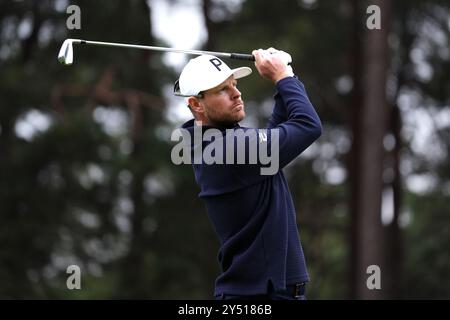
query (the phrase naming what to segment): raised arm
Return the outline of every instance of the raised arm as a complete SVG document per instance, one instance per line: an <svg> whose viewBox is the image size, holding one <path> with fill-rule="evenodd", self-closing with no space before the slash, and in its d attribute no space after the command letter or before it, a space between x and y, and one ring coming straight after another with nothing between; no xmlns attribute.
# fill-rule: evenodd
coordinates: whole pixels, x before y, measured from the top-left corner
<svg viewBox="0 0 450 320"><path fill-rule="evenodd" d="M314 142L321 134L322 128L320 119L306 94L304 86L298 79L294 77L292 70L275 50L272 54L263 50L256 50L252 52L255 57L255 65L261 76L275 83L277 90L275 97L275 106L268 127L273 130L269 130L269 143L278 143L279 156L281 168L285 166ZM274 141L273 129L278 130L278 141Z"/></svg>

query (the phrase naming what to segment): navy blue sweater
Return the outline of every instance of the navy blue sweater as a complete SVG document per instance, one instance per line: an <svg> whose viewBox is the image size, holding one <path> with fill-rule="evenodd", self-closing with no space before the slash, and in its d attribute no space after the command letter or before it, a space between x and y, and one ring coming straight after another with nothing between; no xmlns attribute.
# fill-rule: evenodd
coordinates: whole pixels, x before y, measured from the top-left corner
<svg viewBox="0 0 450 320"><path fill-rule="evenodd" d="M304 86L297 78L288 77L278 81L274 109L266 129L243 128L236 124L232 129L261 131L266 133L267 143L271 145L274 130L278 130L279 142L279 169L274 175L262 175L260 169L264 166L259 163L253 164L193 164L195 177L200 189L199 197L204 200L210 218L221 243L218 258L222 272L216 281L215 297L223 294L244 295L266 294L270 281L276 290L284 289L289 284L309 281L308 274L296 222L296 213L288 185L281 169L313 143L321 134L321 122L307 96ZM181 127L193 134L195 125L194 121L190 120ZM224 141L226 128L216 128L222 132ZM192 140L191 151L198 147ZM203 132L212 127L202 126ZM208 145L207 141L202 143L203 149Z"/></svg>

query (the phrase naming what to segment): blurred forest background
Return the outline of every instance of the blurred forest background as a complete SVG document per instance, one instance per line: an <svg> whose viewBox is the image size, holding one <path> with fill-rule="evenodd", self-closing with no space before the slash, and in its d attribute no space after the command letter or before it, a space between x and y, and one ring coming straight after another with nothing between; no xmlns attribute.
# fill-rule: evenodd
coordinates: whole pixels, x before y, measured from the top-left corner
<svg viewBox="0 0 450 320"><path fill-rule="evenodd" d="M155 20L171 19L174 30L190 30L191 18L164 16L167 12L155 12L162 0L94 1L36 0L10 1L0 0L0 299L104 299L113 298L170 299L211 299L218 270L217 255L219 244L198 193L190 165L172 165L170 133L184 121L173 104L183 103L168 96L180 69L167 63L166 55L147 51L75 45L74 64L68 68L57 63L56 56L64 39L73 38L165 46L171 44L154 33ZM183 5L199 12L206 37L197 49L249 53L253 49L273 46L292 54L294 69L304 83L325 127L322 137L285 170L296 206L299 227L312 281L308 287L308 299L450 299L450 142L450 1L264 0L165 0L168 9ZM246 124L263 127L271 109L273 86L255 74L239 82L248 115ZM81 290L67 290L67 268L72 263L81 267ZM81 30L68 30L66 7L73 4L81 8ZM381 9L381 31L366 28L368 6L374 4ZM367 290L368 265L381 267L381 290ZM234 67L251 63L227 61Z"/></svg>

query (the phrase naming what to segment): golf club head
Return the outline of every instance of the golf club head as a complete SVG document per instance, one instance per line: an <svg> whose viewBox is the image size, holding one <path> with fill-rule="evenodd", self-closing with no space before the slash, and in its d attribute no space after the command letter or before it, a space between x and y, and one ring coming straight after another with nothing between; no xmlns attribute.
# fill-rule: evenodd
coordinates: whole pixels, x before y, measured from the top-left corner
<svg viewBox="0 0 450 320"><path fill-rule="evenodd" d="M71 65L73 62L73 43L72 39L66 39L63 43L60 49L58 56L58 61L62 64L67 65Z"/></svg>

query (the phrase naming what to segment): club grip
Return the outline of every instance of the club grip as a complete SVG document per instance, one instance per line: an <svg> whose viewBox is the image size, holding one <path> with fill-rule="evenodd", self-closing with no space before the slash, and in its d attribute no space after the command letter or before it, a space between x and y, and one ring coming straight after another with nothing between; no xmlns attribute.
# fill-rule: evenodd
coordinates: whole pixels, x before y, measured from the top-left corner
<svg viewBox="0 0 450 320"><path fill-rule="evenodd" d="M231 53L230 57L231 59L244 60L251 61L255 61L255 59L253 55L249 54L243 54L235 53Z"/></svg>

